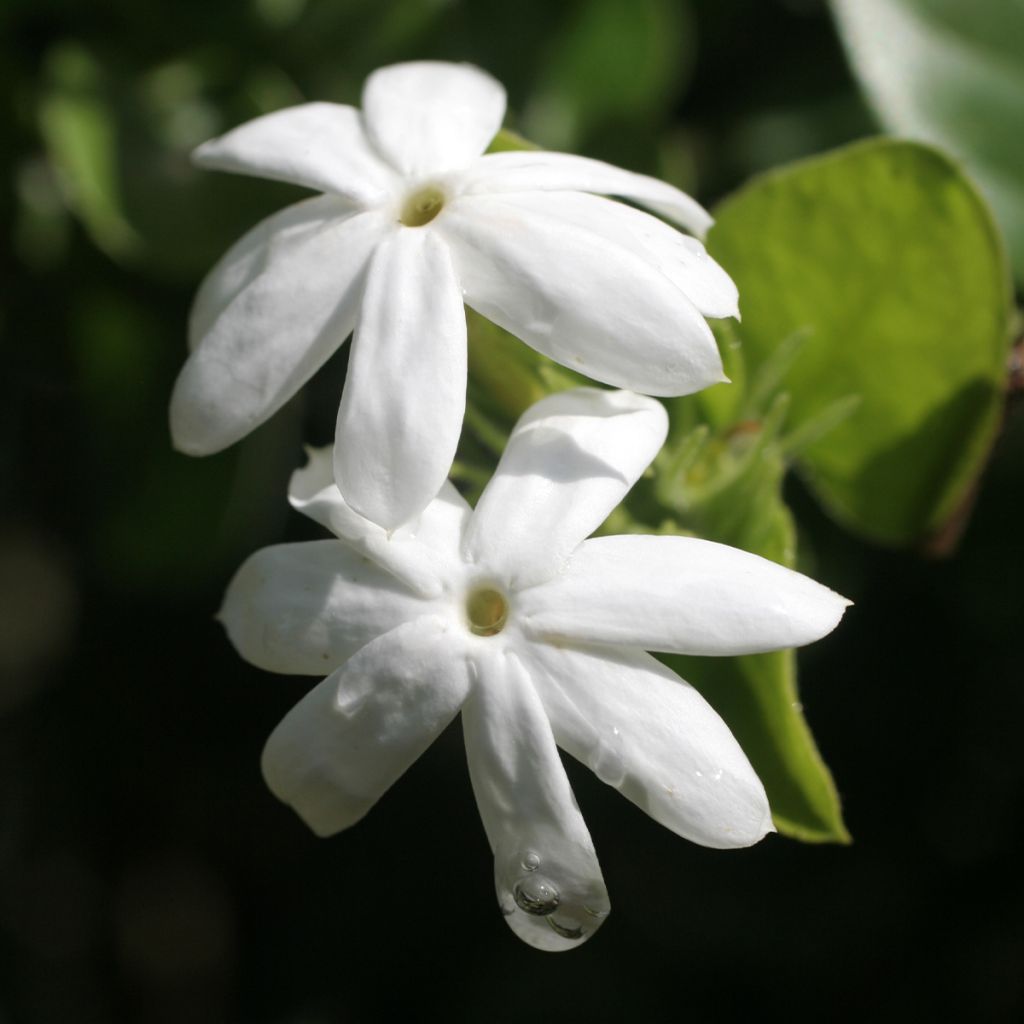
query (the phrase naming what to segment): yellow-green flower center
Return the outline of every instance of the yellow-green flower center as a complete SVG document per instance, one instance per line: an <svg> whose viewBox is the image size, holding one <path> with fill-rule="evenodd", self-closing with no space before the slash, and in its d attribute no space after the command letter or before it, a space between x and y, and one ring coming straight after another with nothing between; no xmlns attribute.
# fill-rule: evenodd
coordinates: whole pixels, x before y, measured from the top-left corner
<svg viewBox="0 0 1024 1024"><path fill-rule="evenodd" d="M410 227L418 227L423 226L433 220L443 208L445 201L445 195L437 186L428 185L409 195L404 202L400 216L401 223Z"/></svg>
<svg viewBox="0 0 1024 1024"><path fill-rule="evenodd" d="M473 591L468 595L466 603L466 613L470 628L473 633L480 636L491 636L500 632L506 624L508 612L508 605L505 596L494 588L484 587Z"/></svg>

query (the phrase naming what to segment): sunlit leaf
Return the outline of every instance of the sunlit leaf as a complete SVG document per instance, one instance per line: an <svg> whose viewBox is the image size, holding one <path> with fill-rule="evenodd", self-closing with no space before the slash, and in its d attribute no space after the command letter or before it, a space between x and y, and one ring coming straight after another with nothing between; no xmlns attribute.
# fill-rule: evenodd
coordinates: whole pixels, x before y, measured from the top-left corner
<svg viewBox="0 0 1024 1024"><path fill-rule="evenodd" d="M992 439L1001 409L1009 326L1008 273L998 233L985 204L957 166L935 150L915 143L876 139L762 176L719 206L708 248L738 282L743 322L738 326L748 375L756 375L795 336L803 337L781 382L792 397L789 430L796 430L837 407L843 416L824 436L803 443L799 464L814 490L837 519L871 538L895 544L914 542L942 524L974 483Z"/></svg>

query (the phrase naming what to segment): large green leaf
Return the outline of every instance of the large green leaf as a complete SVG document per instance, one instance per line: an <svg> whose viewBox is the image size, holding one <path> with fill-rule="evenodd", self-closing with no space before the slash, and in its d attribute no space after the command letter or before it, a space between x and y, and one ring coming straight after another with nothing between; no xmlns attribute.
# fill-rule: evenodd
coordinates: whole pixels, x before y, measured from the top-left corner
<svg viewBox="0 0 1024 1024"><path fill-rule="evenodd" d="M1024 19L1024 4L1009 0L831 0L852 63L882 123L891 131L943 146L963 160L991 202L1009 242L1018 277L1024 279Z"/></svg>
<svg viewBox="0 0 1024 1024"><path fill-rule="evenodd" d="M784 651L732 658L700 658L664 656L665 662L696 686L727 722L764 784L777 828L782 832L805 841L849 842L833 780L817 749L803 713L797 690L795 651ZM751 449L741 460L738 473L724 472L725 483L696 503L689 503L687 524L705 538L740 547L791 567L795 561L795 530L792 517L780 494L785 467L779 446L771 436L780 424L785 403L779 402L774 424L766 420L760 436L750 436Z"/></svg>
<svg viewBox="0 0 1024 1024"><path fill-rule="evenodd" d="M788 338L799 337L802 343L782 383L791 396L790 425L797 429L853 395L862 399L846 420L804 449L800 464L814 490L837 518L872 539L895 544L911 543L943 524L973 484L992 439L1000 413L1009 331L1009 280L1000 238L983 201L955 164L931 148L912 142L872 140L762 176L719 206L708 248L738 282L743 320L738 331L748 372L757 372Z"/></svg>

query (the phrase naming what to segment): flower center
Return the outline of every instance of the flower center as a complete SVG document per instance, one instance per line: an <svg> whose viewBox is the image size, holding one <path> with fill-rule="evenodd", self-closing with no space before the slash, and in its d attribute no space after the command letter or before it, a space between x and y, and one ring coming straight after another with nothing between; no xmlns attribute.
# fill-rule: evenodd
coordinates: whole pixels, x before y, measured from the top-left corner
<svg viewBox="0 0 1024 1024"><path fill-rule="evenodd" d="M508 604L504 595L495 589L487 587L474 590L468 595L466 603L466 612L471 632L479 636L492 636L500 632L506 624L508 613Z"/></svg>
<svg viewBox="0 0 1024 1024"><path fill-rule="evenodd" d="M423 226L431 221L439 214L445 203L445 195L436 185L428 185L409 195L405 201L401 211L400 218L401 223L410 227L418 227Z"/></svg>

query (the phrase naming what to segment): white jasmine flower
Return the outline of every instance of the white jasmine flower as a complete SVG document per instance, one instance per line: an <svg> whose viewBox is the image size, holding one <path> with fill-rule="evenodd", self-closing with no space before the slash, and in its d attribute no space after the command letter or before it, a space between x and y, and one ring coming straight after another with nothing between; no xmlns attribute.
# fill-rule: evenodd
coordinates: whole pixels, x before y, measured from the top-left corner
<svg viewBox="0 0 1024 1024"><path fill-rule="evenodd" d="M235 442L276 411L354 331L353 348L337 423L334 471L339 486L354 510L392 529L422 510L447 478L462 427L466 380L466 304L556 361L606 383L653 395L687 394L724 379L715 342L704 318L737 315L736 287L696 239L681 234L652 215L592 193L614 194L639 203L701 235L711 220L693 199L665 183L589 159L542 151L482 155L502 124L506 92L493 78L473 66L424 62L390 66L374 72L365 83L362 111L330 103L310 103L263 116L199 147L194 158L200 166L288 181L324 192L266 219L231 248L199 288L189 327L193 351L178 381L170 407L175 446L190 454L207 454Z"/></svg>
<svg viewBox="0 0 1024 1024"><path fill-rule="evenodd" d="M475 511L447 484L416 522L389 533L355 513L331 482L330 455L320 451L292 480L291 501L341 539L275 546L258 552L243 565L229 587L221 618L242 657L270 671L329 675L288 714L267 742L262 765L269 787L322 836L356 823L461 710L471 781L494 856L498 904L516 934L535 947L556 951L576 946L599 926L610 909L596 854L556 750L559 745L667 827L692 841L716 848L746 847L773 829L764 789L727 726L695 690L645 651L735 655L804 644L830 632L847 601L806 577L748 553L699 539L664 536L588 537L627 492L664 441L667 417L658 402L628 393L580 389L546 398L524 413Z"/></svg>

